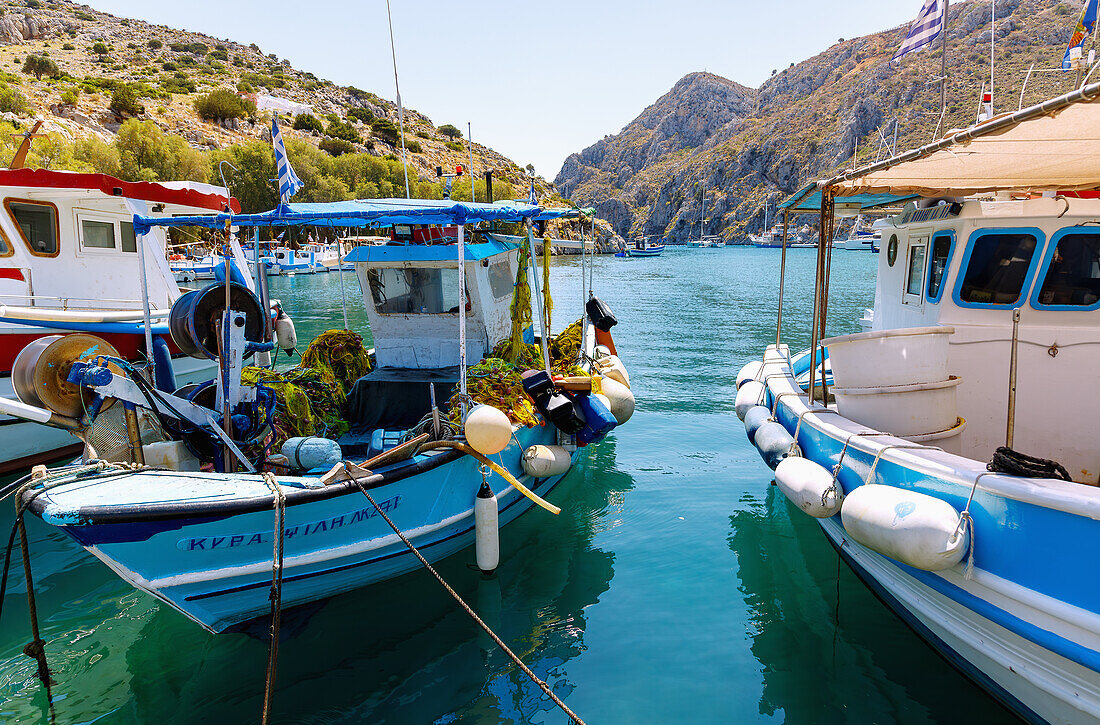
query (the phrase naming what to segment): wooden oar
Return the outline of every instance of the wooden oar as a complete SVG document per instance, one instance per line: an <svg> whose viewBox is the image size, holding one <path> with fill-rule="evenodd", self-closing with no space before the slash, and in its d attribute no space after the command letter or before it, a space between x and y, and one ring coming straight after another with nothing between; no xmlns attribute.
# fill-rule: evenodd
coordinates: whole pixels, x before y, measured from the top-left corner
<svg viewBox="0 0 1100 725"><path fill-rule="evenodd" d="M433 441L423 445L420 450L431 450L437 448L450 448L470 455L502 477L511 485L535 504L555 515L560 514L561 509L543 499L522 484L506 469L464 443L457 441Z"/></svg>

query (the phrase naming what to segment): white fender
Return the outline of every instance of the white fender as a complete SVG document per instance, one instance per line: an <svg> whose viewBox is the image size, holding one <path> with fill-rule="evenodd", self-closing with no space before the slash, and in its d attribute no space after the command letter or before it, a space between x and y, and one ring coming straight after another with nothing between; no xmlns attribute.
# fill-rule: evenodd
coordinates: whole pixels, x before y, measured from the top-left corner
<svg viewBox="0 0 1100 725"><path fill-rule="evenodd" d="M765 399L765 388L764 383L756 381L748 381L738 389L735 400L735 410L738 417L743 421L748 409L756 405L763 404Z"/></svg>
<svg viewBox="0 0 1100 725"><path fill-rule="evenodd" d="M499 563L499 537L498 506L496 498L487 484L483 483L475 499L474 506L475 532L475 555L478 568L485 574L490 574L496 569Z"/></svg>
<svg viewBox="0 0 1100 725"><path fill-rule="evenodd" d="M630 386L629 376L625 366L617 355L610 355L597 361L597 366L600 370L600 374L605 377L609 377L621 383L629 388Z"/></svg>
<svg viewBox="0 0 1100 725"><path fill-rule="evenodd" d="M494 407L482 404L474 407L468 412L464 422L464 429L467 442L477 451L485 455L493 455L498 453L508 446L512 432L512 425L506 414Z"/></svg>
<svg viewBox="0 0 1100 725"><path fill-rule="evenodd" d="M280 307L274 322L274 327L279 347L284 351L289 353L294 351L297 345L297 341L296 332L293 321Z"/></svg>
<svg viewBox="0 0 1100 725"><path fill-rule="evenodd" d="M841 507L841 515L844 528L854 540L883 555L922 570L937 571L947 569L959 563L966 554L969 546L969 533L964 526L960 526L961 515L948 502L920 493L882 484L867 484L855 489L846 496Z"/></svg>
<svg viewBox="0 0 1100 725"><path fill-rule="evenodd" d="M611 378L603 377L601 381L602 394L609 400L610 404L609 408L619 425L626 423L633 415L635 408L635 399L630 389L625 385Z"/></svg>
<svg viewBox="0 0 1100 725"><path fill-rule="evenodd" d="M571 466L571 456L563 447L555 445L532 445L525 450L522 459L522 466L526 474L536 478L546 478L561 475L567 472Z"/></svg>
<svg viewBox="0 0 1100 725"><path fill-rule="evenodd" d="M814 461L800 457L790 456L779 462L775 470L775 480L778 487L793 504L806 513L816 518L829 518L841 510L843 495L838 485L834 490L832 473Z"/></svg>
<svg viewBox="0 0 1100 725"><path fill-rule="evenodd" d="M751 361L743 366L738 373L736 379L736 386L738 389L746 382L752 381L756 380L761 373L763 366L762 361Z"/></svg>

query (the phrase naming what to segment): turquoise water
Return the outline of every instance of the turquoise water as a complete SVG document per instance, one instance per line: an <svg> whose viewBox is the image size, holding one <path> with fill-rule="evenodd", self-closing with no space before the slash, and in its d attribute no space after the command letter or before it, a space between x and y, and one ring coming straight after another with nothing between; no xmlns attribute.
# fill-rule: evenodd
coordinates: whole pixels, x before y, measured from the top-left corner
<svg viewBox="0 0 1100 725"><path fill-rule="evenodd" d="M597 259L595 288L621 320L613 332L639 403L634 419L593 450L586 468L572 472L550 498L564 509L558 518L534 509L501 533L502 562L494 579L484 580L469 569L471 550L444 561L438 569L529 665L589 723L817 723L1005 721L1012 716L941 660L867 591L839 561L815 523L787 505L733 413L734 376L741 365L773 341L779 252L775 250L731 248L707 250L670 249L659 259ZM285 614L274 723L564 723L567 719L491 644L428 575L418 573ZM245 634L212 636L145 594L136 592L63 535L32 519L30 529L39 605L61 723L230 723L259 721L267 642ZM39 722L44 701L30 661L19 653L29 634L19 567L0 622L0 721ZM274 279L273 292L293 314L302 341L342 320L337 274ZM876 256L839 252L834 259L830 334L849 332L872 299ZM784 338L796 350L807 346L813 250L790 251ZM581 315L580 274L577 259L554 260L555 330ZM355 275L346 274L345 291L352 328L366 328ZM2 515L0 530L7 532L11 514Z"/></svg>

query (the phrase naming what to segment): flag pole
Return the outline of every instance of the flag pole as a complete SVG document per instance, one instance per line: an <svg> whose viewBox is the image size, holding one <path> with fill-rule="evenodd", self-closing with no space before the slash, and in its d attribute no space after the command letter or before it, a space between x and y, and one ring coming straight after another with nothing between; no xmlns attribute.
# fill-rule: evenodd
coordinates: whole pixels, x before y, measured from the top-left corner
<svg viewBox="0 0 1100 725"><path fill-rule="evenodd" d="M942 47L941 58L941 116L946 113L947 67L947 27L949 6L950 0L944 0L943 14L941 22Z"/></svg>

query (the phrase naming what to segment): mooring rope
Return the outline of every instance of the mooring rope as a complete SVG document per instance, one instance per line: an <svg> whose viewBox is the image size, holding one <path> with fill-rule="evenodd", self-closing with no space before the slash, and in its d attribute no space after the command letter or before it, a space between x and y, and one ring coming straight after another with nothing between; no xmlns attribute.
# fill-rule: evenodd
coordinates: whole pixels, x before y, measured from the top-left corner
<svg viewBox="0 0 1100 725"><path fill-rule="evenodd" d="M275 515L274 542L271 591L269 596L271 603L271 616L269 655L266 676L261 724L268 725L277 667L279 634L281 625L281 593L283 573L285 515L285 496L282 492L273 473L265 472L263 478L264 482L273 494Z"/></svg>
<svg viewBox="0 0 1100 725"><path fill-rule="evenodd" d="M450 585L440 575L375 501L363 484L356 477L352 480L376 510L405 545L465 611L490 637L529 679L540 687L555 704L577 725L585 725L584 721L565 704L552 690L549 685L535 674L474 611Z"/></svg>

